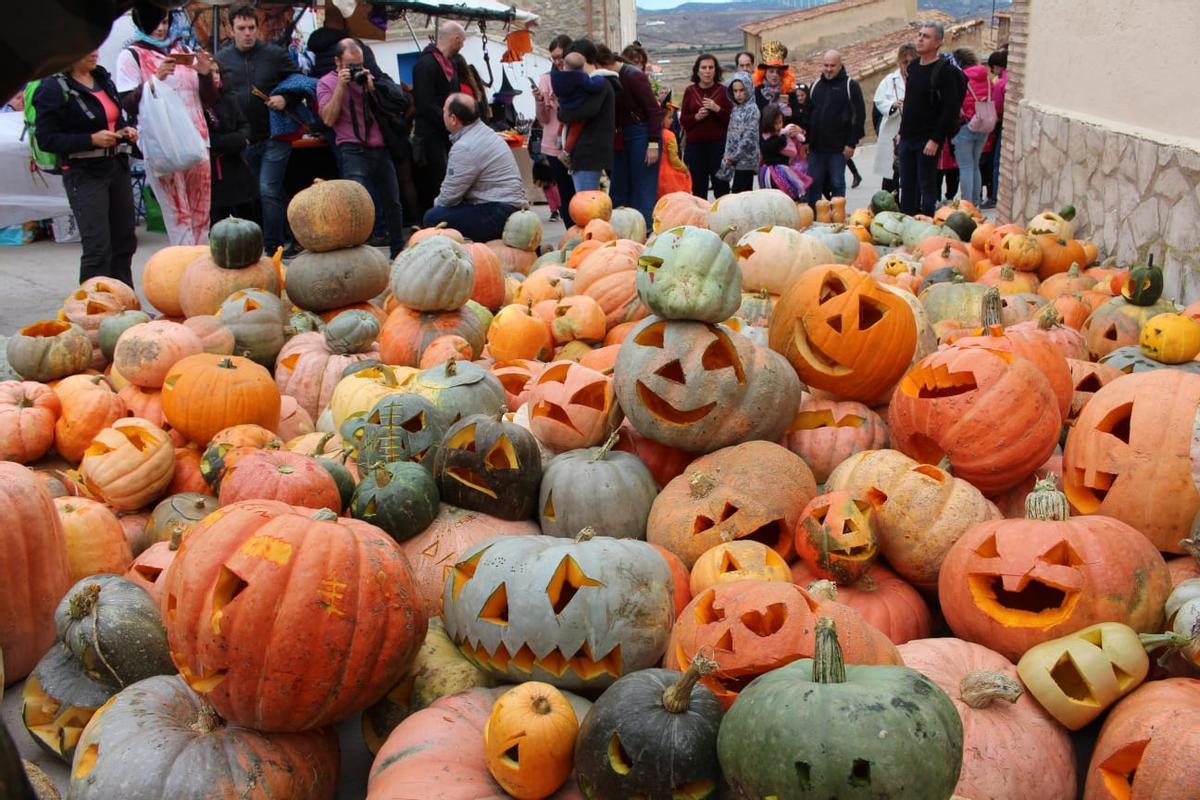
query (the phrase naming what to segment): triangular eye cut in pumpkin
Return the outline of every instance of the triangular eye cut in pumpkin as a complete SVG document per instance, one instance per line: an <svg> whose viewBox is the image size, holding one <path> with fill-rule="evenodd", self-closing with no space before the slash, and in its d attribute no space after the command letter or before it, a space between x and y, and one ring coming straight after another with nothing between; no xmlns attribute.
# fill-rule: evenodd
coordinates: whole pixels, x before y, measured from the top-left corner
<svg viewBox="0 0 1200 800"><path fill-rule="evenodd" d="M485 547L467 559L459 562L453 566L454 579L452 586L452 596L457 601L466 582L474 577L480 561L488 548Z"/></svg>
<svg viewBox="0 0 1200 800"><path fill-rule="evenodd" d="M471 452L475 452L476 425L466 425L449 438L445 446L450 449L465 450Z"/></svg>
<svg viewBox="0 0 1200 800"><path fill-rule="evenodd" d="M561 615L567 606L579 590L585 587L602 587L603 583L593 579L586 575L575 559L568 555L563 557L547 585L546 592L548 598L556 616Z"/></svg>
<svg viewBox="0 0 1200 800"><path fill-rule="evenodd" d="M520 460L511 441L507 436L501 434L485 456L485 464L490 469L503 470L520 469Z"/></svg>
<svg viewBox="0 0 1200 800"><path fill-rule="evenodd" d="M665 321L648 326L640 332L633 341L638 345L649 347L664 348L664 342L666 325Z"/></svg>

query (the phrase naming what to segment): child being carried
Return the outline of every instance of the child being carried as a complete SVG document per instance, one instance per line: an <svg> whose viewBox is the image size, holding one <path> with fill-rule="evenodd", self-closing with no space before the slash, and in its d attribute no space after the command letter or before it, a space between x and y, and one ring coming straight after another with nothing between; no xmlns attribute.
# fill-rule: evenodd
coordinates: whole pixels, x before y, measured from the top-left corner
<svg viewBox="0 0 1200 800"><path fill-rule="evenodd" d="M577 109L587 101L589 96L601 92L609 76L617 77L617 73L610 70L596 69L590 76L584 69L586 62L583 55L574 51L565 55L565 69L553 70L550 74L551 87L560 108L571 110ZM570 153L573 151L585 123L581 121L562 125L559 136L559 146L562 153L560 159L565 165L570 166Z"/></svg>

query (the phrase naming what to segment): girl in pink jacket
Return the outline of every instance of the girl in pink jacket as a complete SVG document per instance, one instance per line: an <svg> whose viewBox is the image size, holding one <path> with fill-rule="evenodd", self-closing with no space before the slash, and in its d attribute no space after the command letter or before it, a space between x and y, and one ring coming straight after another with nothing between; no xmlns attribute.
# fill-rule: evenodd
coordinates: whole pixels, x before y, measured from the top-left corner
<svg viewBox="0 0 1200 800"><path fill-rule="evenodd" d="M988 68L980 64L974 52L968 49L954 50L954 55L967 79L967 83L960 114L961 126L952 140L960 174L961 198L978 206L981 202L982 189L980 163L984 145L994 125L995 106ZM987 112L991 113L992 125L985 130L972 130L968 123L976 116L977 104L988 104Z"/></svg>

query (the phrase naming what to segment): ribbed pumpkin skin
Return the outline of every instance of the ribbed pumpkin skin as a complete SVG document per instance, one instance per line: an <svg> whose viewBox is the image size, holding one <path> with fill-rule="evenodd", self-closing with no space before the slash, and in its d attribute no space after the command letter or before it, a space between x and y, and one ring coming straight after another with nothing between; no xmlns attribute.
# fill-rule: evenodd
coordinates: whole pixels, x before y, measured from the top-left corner
<svg viewBox="0 0 1200 800"><path fill-rule="evenodd" d="M281 394L293 396L303 409L315 420L330 402L337 384L341 381L345 369L353 363L380 358L378 350L370 349L366 352L338 355L328 351L322 332L302 333L289 339L276 357L274 377Z"/></svg>
<svg viewBox="0 0 1200 800"><path fill-rule="evenodd" d="M30 470L11 462L0 462L0 512L6 522L0 528L0 585L7 587L0 594L0 646L4 660L4 681L10 685L24 678L55 640L54 608L70 586L68 563L63 527L46 486Z"/></svg>
<svg viewBox="0 0 1200 800"><path fill-rule="evenodd" d="M364 245L325 253L316 251L301 253L289 265L287 275L287 293L292 302L304 310L325 311L372 300L388 287L388 262L385 256L375 248Z"/></svg>
<svg viewBox="0 0 1200 800"><path fill-rule="evenodd" d="M280 394L268 371L248 359L236 356L224 357L205 353L186 358L176 364L163 382L162 405L164 415L171 426L190 441L205 447L216 433L235 424L254 423L273 430L279 424Z"/></svg>
<svg viewBox="0 0 1200 800"><path fill-rule="evenodd" d="M263 733L206 716L203 701L177 676L157 676L128 687L96 714L80 741L73 769L69 796L81 800L102 800L170 797L174 800L209 800L216 797L236 797L242 800L326 800L335 795L340 757L337 738L331 729L285 734ZM130 768L129 753L145 752L136 769Z"/></svg>
<svg viewBox="0 0 1200 800"><path fill-rule="evenodd" d="M634 454L622 452L609 452L599 457L600 448L586 448L561 453L545 465L539 492L538 511L542 534L572 537L586 526L618 538L645 538L646 524L658 487L645 464Z"/></svg>
<svg viewBox="0 0 1200 800"><path fill-rule="evenodd" d="M1016 668L1003 656L983 646L951 638L912 640L898 648L905 665L921 673L938 685L953 701L963 722L963 765L954 794L966 797L987 797L996 800L1024 800L1034 797L1050 800L1071 800L1076 797L1076 775L1074 751L1067 731L1047 714L1028 692L1022 694L1014 705L999 699L986 708L972 708L961 699L961 680L970 672L979 670L1000 673L1018 681Z"/></svg>
<svg viewBox="0 0 1200 800"><path fill-rule="evenodd" d="M824 483L835 468L848 457L864 450L888 447L889 433L886 423L879 415L862 403L815 398L806 396L780 443L804 459L810 467L817 482Z"/></svg>
<svg viewBox="0 0 1200 800"><path fill-rule="evenodd" d="M82 371L88 367L92 357L92 344L86 332L77 325L56 320L44 320L25 326L9 337L6 343L6 355L9 366L25 380L42 382L54 380Z"/></svg>
<svg viewBox="0 0 1200 800"><path fill-rule="evenodd" d="M234 217L226 217L212 226L209 236L209 247L211 256L218 265L227 269L239 269L255 263L263 256L263 233L261 227L255 222Z"/></svg>
<svg viewBox="0 0 1200 800"><path fill-rule="evenodd" d="M100 376L77 375L66 378L54 388L62 404L63 412L55 424L55 448L62 457L73 463L78 463L87 447L98 432L127 414L126 404Z"/></svg>
<svg viewBox="0 0 1200 800"><path fill-rule="evenodd" d="M931 635L932 623L929 608L919 592L878 559L871 565L866 574L850 586L836 586L836 601L857 611L865 621L882 632L896 645L915 639L925 638ZM801 559L791 565L793 583L807 589L819 579Z"/></svg>
<svg viewBox="0 0 1200 800"><path fill-rule="evenodd" d="M256 263L240 269L223 269L213 262L210 255L205 254L200 256L187 267L179 283L179 303L184 316L216 315L223 301L237 290L259 288L277 295L281 292L279 275L273 262L267 258L262 258Z"/></svg>
<svg viewBox="0 0 1200 800"><path fill-rule="evenodd" d="M241 500L256 499L268 499L315 508L328 508L337 513L342 510L340 494L332 476L312 458L284 450L270 450L252 454L237 462L227 470L221 481L219 499L222 506L230 505Z"/></svg>
<svg viewBox="0 0 1200 800"><path fill-rule="evenodd" d="M50 449L55 437L55 428L62 410L61 401L55 392L45 385L30 381L2 381L0 385L0 459L24 463L29 463L38 460Z"/></svg>
<svg viewBox="0 0 1200 800"><path fill-rule="evenodd" d="M398 307L389 314L380 334L380 358L387 364L416 367L419 363L421 355L427 346L438 337L452 334L461 336L469 343L476 354L482 352L485 340L485 327L480 319L468 308L438 313L419 312L405 307Z"/></svg>
<svg viewBox="0 0 1200 800"><path fill-rule="evenodd" d="M436 798L440 800L507 800L511 797L492 778L485 765L483 729L496 700L508 687L498 688L473 688L461 693L443 697L404 720L390 735L371 766L367 800L408 800L412 798ZM583 800L574 779L570 778L547 800Z"/></svg>
<svg viewBox="0 0 1200 800"><path fill-rule="evenodd" d="M202 690L224 719L265 731L299 731L327 725L365 708L385 694L413 659L427 628L403 554L381 530L355 520L314 520L312 510L270 501L245 501L225 507L193 529L181 546L167 575L163 612L174 659L189 684Z"/></svg>
<svg viewBox="0 0 1200 800"><path fill-rule="evenodd" d="M288 223L297 239L306 250L319 253L363 245L370 237L375 217L374 203L365 188L355 181L343 180L318 181L293 197L287 208Z"/></svg>
<svg viewBox="0 0 1200 800"><path fill-rule="evenodd" d="M467 250L460 244L447 237L433 235L399 254L392 265L390 283L392 293L403 306L420 311L451 311L461 308L470 297L475 283L474 265Z"/></svg>

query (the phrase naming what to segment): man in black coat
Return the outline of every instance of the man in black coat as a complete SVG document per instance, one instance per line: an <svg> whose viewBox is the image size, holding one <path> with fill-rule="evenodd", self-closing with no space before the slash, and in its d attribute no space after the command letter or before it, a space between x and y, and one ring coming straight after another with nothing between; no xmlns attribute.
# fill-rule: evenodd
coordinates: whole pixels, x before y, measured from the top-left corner
<svg viewBox="0 0 1200 800"><path fill-rule="evenodd" d="M442 117L443 108L448 97L458 91L459 81L451 58L461 50L465 42L465 31L461 24L453 21L444 21L439 28L436 42L427 46L419 56L413 68L413 100L415 111L413 133L414 163L422 212L432 207L445 175L450 146L449 135Z"/></svg>
<svg viewBox="0 0 1200 800"><path fill-rule="evenodd" d="M289 75L300 71L284 47L258 40L257 15L251 5L241 5L230 10L230 21L233 31L233 42L221 49L215 56L220 66L226 94L235 98L250 127L250 140L244 154L257 182L262 205L262 224L266 251L271 254L286 238L286 199L284 191L285 176L291 152L291 142L271 139L269 110L281 111L287 108L290 99L282 95L271 95L264 102L253 90L268 94Z"/></svg>
<svg viewBox="0 0 1200 800"><path fill-rule="evenodd" d="M824 53L822 75L812 86L807 109L808 116L807 141L809 146L808 171L812 180L806 200L812 206L823 196L846 196L845 178L846 162L853 157L857 144L864 134L865 106L861 89L857 81L850 79L838 51L831 50Z"/></svg>

